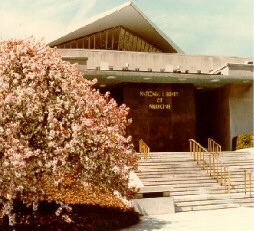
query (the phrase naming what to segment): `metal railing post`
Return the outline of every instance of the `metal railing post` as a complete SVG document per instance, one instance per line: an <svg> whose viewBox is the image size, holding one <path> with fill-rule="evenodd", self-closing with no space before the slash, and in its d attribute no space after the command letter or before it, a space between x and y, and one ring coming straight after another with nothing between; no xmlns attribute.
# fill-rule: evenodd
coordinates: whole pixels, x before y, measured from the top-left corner
<svg viewBox="0 0 254 231"><path fill-rule="evenodd" d="M198 161L198 157L199 147L197 143L196 145L195 152L196 150L195 154L196 152L195 160Z"/></svg>
<svg viewBox="0 0 254 231"><path fill-rule="evenodd" d="M199 159L201 165L201 145L200 147L200 154L199 152L200 156L200 161Z"/></svg>
<svg viewBox="0 0 254 231"><path fill-rule="evenodd" d="M197 160L198 152L198 146L196 142L195 144L195 162Z"/></svg>
<svg viewBox="0 0 254 231"><path fill-rule="evenodd" d="M139 152L142 153L143 153L144 159L147 160L148 160L150 149L146 143L141 139L139 141Z"/></svg>
<svg viewBox="0 0 254 231"><path fill-rule="evenodd" d="M197 143L196 144L196 157L195 158L198 163L198 159L199 157L198 158L199 151L199 147Z"/></svg>
<svg viewBox="0 0 254 231"><path fill-rule="evenodd" d="M147 151L147 146L145 144L145 149L146 161L148 158L148 151L147 153L148 149Z"/></svg>
<svg viewBox="0 0 254 231"><path fill-rule="evenodd" d="M199 164L199 157L200 147L201 146L197 145L197 164Z"/></svg>
<svg viewBox="0 0 254 231"><path fill-rule="evenodd" d="M203 168L205 171L205 163L204 150L203 151Z"/></svg>
<svg viewBox="0 0 254 231"><path fill-rule="evenodd" d="M196 159L197 146L195 142L194 144L195 149L194 156L194 162Z"/></svg>
<svg viewBox="0 0 254 231"><path fill-rule="evenodd" d="M146 146L145 145L143 151L145 160L147 160L146 150Z"/></svg>
<svg viewBox="0 0 254 231"><path fill-rule="evenodd" d="M215 157L213 153L213 176L215 180Z"/></svg>
<svg viewBox="0 0 254 231"><path fill-rule="evenodd" d="M198 146L198 150L197 161L198 165L200 163L199 160L200 160L199 156L200 157L201 148L202 147Z"/></svg>
<svg viewBox="0 0 254 231"><path fill-rule="evenodd" d="M145 150L144 149L145 156L146 161L147 159L147 146L146 145L144 146Z"/></svg>
<svg viewBox="0 0 254 231"><path fill-rule="evenodd" d="M208 174L212 177L222 186L224 185L226 190L230 193L231 193L231 172L229 168L224 164L220 158L221 158L221 146L212 139L208 138L208 147L207 149L202 146L194 140L190 138L190 157L199 164L202 169L206 170ZM250 178L252 177L250 174ZM206 158L207 155L207 160ZM250 189L251 191L251 186Z"/></svg>
<svg viewBox="0 0 254 231"><path fill-rule="evenodd" d="M148 160L148 146L146 144L146 154Z"/></svg>
<svg viewBox="0 0 254 231"><path fill-rule="evenodd" d="M196 145L193 141L193 158L195 162L195 145Z"/></svg>
<svg viewBox="0 0 254 231"><path fill-rule="evenodd" d="M198 144L197 145L197 160L196 158L197 162L198 164L199 162L199 150L200 148Z"/></svg>
<svg viewBox="0 0 254 231"><path fill-rule="evenodd" d="M190 139L190 156L192 159L192 141Z"/></svg>
<svg viewBox="0 0 254 231"><path fill-rule="evenodd" d="M210 173L210 177L212 175L212 171L211 160L211 154L209 152L209 161Z"/></svg>

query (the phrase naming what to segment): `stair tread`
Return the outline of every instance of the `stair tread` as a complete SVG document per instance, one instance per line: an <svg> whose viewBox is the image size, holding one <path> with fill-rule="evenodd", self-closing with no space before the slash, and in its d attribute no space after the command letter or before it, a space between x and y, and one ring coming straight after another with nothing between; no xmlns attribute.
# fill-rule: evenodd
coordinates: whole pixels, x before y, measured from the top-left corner
<svg viewBox="0 0 254 231"><path fill-rule="evenodd" d="M193 161L189 152L153 152L149 154L149 160L144 160L142 154L139 154L141 158L139 161L139 170L136 174L140 179L144 186L170 186L171 190L170 195L173 196L176 206L176 211L189 211L215 209L230 208L244 206L254 206L254 198L248 197L249 191L248 191L246 196L244 192L243 173L244 169L252 171L254 168L254 156L244 152L221 152L221 161L227 166L230 166L231 173L230 178L231 186L230 195L225 186L220 186L220 168L218 173L219 183L207 172L207 165L203 170L203 155L200 164L197 164L197 161ZM209 160L207 153L204 157L206 164ZM254 188L254 179L252 179L252 191ZM247 185L247 189L249 190L249 185Z"/></svg>

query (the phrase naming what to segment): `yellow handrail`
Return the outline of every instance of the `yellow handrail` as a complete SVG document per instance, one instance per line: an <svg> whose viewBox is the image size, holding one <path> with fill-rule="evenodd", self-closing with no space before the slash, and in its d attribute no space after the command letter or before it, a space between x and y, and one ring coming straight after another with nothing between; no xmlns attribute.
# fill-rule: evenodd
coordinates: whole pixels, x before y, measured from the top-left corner
<svg viewBox="0 0 254 231"><path fill-rule="evenodd" d="M215 153L219 155L221 154L221 145L220 145L212 139L210 138L208 138L208 151L211 152Z"/></svg>
<svg viewBox="0 0 254 231"><path fill-rule="evenodd" d="M217 155L218 152L210 152L205 148L203 147L197 142L193 139L189 139L190 145L190 153L191 159L192 157L195 162L196 160L198 165L199 163L203 169L206 170L209 175L215 179L219 183L223 186L224 185L227 189L229 194L230 192L231 186L230 177L231 173L230 168L223 163L220 158L220 155Z"/></svg>
<svg viewBox="0 0 254 231"><path fill-rule="evenodd" d="M143 153L145 161L146 160L150 159L149 158L150 149L146 143L141 139L140 141L139 139L139 152L142 153Z"/></svg>
<svg viewBox="0 0 254 231"><path fill-rule="evenodd" d="M223 181L222 172L223 172L222 168L224 167L224 185L227 185L228 191L230 194L230 189L232 186L230 180L231 176L231 172L229 167L222 163L219 157L220 157L221 151L221 146L212 139L210 137L208 140L208 151L212 153L213 153L216 162L216 159L221 162L221 185L223 185ZM250 170L245 170L243 171L244 179L243 181L244 185L244 190L245 194L249 193L249 196L252 197L252 183L253 175L254 173ZM228 179L228 182L226 182L226 179ZM218 170L218 165L217 167ZM227 175L228 177L225 176ZM217 180L218 182L218 177ZM216 163L218 164L218 162Z"/></svg>

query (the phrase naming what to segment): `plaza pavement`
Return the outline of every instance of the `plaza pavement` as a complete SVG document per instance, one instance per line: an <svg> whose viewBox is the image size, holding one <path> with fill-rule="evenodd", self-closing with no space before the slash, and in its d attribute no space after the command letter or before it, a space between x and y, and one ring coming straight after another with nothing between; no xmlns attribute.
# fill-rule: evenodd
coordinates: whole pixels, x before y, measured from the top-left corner
<svg viewBox="0 0 254 231"><path fill-rule="evenodd" d="M186 212L171 214L160 215L146 216L141 217L141 222L138 224L126 229L123 229L123 231L150 231L154 230L167 231L227 231L254 231L254 208L247 208L241 207L239 208L225 209L204 211L200 211Z"/></svg>

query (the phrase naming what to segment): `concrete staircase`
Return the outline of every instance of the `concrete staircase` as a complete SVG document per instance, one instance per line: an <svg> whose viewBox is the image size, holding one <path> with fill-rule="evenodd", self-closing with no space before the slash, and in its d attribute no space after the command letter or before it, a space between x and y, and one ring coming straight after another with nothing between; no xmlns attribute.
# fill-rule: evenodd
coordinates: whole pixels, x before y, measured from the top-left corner
<svg viewBox="0 0 254 231"><path fill-rule="evenodd" d="M139 164L139 172L136 173L144 185L145 186L171 186L170 195L174 197L175 206L176 212L180 212L204 210L242 207L254 207L254 197L250 198L249 194L245 195L243 180L244 179L243 172L244 169L253 170L253 156L247 153L231 152L223 152L221 155L221 160L232 169L231 176L231 191L230 195L224 185L223 187L195 162L191 158L189 152L166 153L154 152L150 154L150 159L146 161L142 157ZM252 178L252 191L254 188L254 183Z"/></svg>

